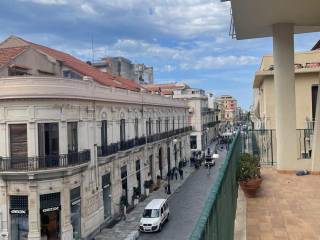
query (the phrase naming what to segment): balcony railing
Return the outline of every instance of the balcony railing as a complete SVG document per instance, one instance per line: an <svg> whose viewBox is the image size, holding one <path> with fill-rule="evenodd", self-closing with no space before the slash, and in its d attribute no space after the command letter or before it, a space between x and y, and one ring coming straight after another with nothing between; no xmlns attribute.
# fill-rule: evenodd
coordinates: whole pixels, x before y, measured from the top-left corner
<svg viewBox="0 0 320 240"><path fill-rule="evenodd" d="M124 151L139 146L141 146L147 143L150 143L158 141L172 137L177 135L180 134L188 132L192 130L192 126L190 126L182 128L173 130L167 132L159 133L147 136L146 138L145 136L138 138L132 139L125 141L114 143L107 145L103 146L99 146L97 147L98 157L103 157L111 155L116 153L120 151Z"/></svg>
<svg viewBox="0 0 320 240"><path fill-rule="evenodd" d="M65 154L57 155L38 156L34 157L0 157L0 172L19 171L29 171L27 172L33 171L46 170L58 168L64 168L83 164L84 163L88 163L91 159L90 150L82 150L84 151Z"/></svg>
<svg viewBox="0 0 320 240"><path fill-rule="evenodd" d="M197 223L188 239L190 240L228 240L234 239L234 226L237 203L238 185L236 177L237 173L241 147L241 139L239 133L234 139L230 147L224 163L219 170L219 174L216 179L209 194Z"/></svg>

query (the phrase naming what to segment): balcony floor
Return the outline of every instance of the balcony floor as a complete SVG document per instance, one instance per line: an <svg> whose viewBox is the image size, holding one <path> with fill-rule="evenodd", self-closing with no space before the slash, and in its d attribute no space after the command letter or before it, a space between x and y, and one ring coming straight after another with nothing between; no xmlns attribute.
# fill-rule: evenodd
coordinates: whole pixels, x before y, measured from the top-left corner
<svg viewBox="0 0 320 240"><path fill-rule="evenodd" d="M261 188L258 193L256 198L247 198L247 240L285 239L292 240L316 240L320 239L320 176L311 175L298 177L293 174L279 174L274 168L262 168L262 174L263 180Z"/></svg>

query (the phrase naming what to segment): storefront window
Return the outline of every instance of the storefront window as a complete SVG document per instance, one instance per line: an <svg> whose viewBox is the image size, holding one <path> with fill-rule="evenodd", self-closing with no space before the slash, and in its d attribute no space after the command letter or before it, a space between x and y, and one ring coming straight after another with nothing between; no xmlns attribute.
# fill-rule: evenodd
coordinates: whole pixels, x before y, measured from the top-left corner
<svg viewBox="0 0 320 240"><path fill-rule="evenodd" d="M81 239L81 200L80 187L76 187L70 191L70 195L71 211L71 224L73 228L73 238L74 240L78 240Z"/></svg>
<svg viewBox="0 0 320 240"><path fill-rule="evenodd" d="M108 219L111 218L111 184L110 173L103 175L102 178L103 198L104 208L104 219Z"/></svg>
<svg viewBox="0 0 320 240"><path fill-rule="evenodd" d="M10 206L11 228L11 240L27 240L28 238L28 230L29 232L28 224L28 197L26 196L10 196Z"/></svg>
<svg viewBox="0 0 320 240"><path fill-rule="evenodd" d="M190 136L190 148L193 149L197 149L197 137L195 136Z"/></svg>
<svg viewBox="0 0 320 240"><path fill-rule="evenodd" d="M60 212L61 208L60 203L60 193L50 193L52 194L48 194L40 195L40 207L41 229L41 237L45 239L56 239L56 240L60 239L60 232L61 228L60 221Z"/></svg>

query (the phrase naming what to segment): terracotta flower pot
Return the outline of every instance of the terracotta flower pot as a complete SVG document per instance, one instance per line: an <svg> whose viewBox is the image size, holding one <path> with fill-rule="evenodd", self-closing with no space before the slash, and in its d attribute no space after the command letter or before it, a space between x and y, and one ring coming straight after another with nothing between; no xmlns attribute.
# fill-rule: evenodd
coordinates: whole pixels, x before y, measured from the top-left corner
<svg viewBox="0 0 320 240"><path fill-rule="evenodd" d="M256 178L247 180L248 181L240 181L240 185L246 196L247 197L251 198L256 196L256 193L257 191L260 187L262 180L261 176Z"/></svg>

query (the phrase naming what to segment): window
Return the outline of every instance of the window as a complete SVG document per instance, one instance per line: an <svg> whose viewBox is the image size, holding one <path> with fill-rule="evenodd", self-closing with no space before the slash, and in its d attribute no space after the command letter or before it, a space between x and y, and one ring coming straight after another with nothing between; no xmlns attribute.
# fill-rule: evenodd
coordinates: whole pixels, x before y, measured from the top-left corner
<svg viewBox="0 0 320 240"><path fill-rule="evenodd" d="M180 117L178 117L178 121L177 124L178 124L177 128L179 129L180 127Z"/></svg>
<svg viewBox="0 0 320 240"><path fill-rule="evenodd" d="M68 122L67 125L68 144L68 152L70 153L74 152L78 152L78 126L77 122Z"/></svg>
<svg viewBox="0 0 320 240"><path fill-rule="evenodd" d="M158 218L160 216L159 209L145 209L143 214L143 218Z"/></svg>
<svg viewBox="0 0 320 240"><path fill-rule="evenodd" d="M174 131L175 127L175 120L173 116L172 124L172 128Z"/></svg>
<svg viewBox="0 0 320 240"><path fill-rule="evenodd" d="M135 118L134 123L135 138L138 138L139 136L139 122L138 118Z"/></svg>
<svg viewBox="0 0 320 240"><path fill-rule="evenodd" d="M121 119L120 122L120 142L124 142L126 140L125 131L125 119Z"/></svg>
<svg viewBox="0 0 320 240"><path fill-rule="evenodd" d="M146 129L147 135L151 135L152 133L152 121L150 117L148 121L146 121Z"/></svg>
<svg viewBox="0 0 320 240"><path fill-rule="evenodd" d="M106 146L108 145L108 141L107 136L108 138L107 129L107 120L102 120L101 125L101 144L102 146Z"/></svg>
<svg viewBox="0 0 320 240"><path fill-rule="evenodd" d="M190 145L191 149L197 149L197 136L190 136Z"/></svg>
<svg viewBox="0 0 320 240"><path fill-rule="evenodd" d="M168 132L169 130L169 119L170 118L166 117L165 122L165 132Z"/></svg>
<svg viewBox="0 0 320 240"><path fill-rule="evenodd" d="M311 89L312 99L312 119L313 123L315 121L316 107L317 101L318 89L318 85L313 85Z"/></svg>
<svg viewBox="0 0 320 240"><path fill-rule="evenodd" d="M161 131L161 119L159 118L156 122L157 129L157 133L160 133Z"/></svg>
<svg viewBox="0 0 320 240"><path fill-rule="evenodd" d="M80 79L78 80L82 79L81 75L73 71L69 70L64 70L63 73L63 77L65 78L76 79Z"/></svg>
<svg viewBox="0 0 320 240"><path fill-rule="evenodd" d="M25 158L26 157L28 156L27 149L27 124L11 124L10 126L9 124L10 138L10 153L12 158L21 157Z"/></svg>
<svg viewBox="0 0 320 240"><path fill-rule="evenodd" d="M149 119L149 135L152 135L152 129L153 121L150 117Z"/></svg>
<svg viewBox="0 0 320 240"><path fill-rule="evenodd" d="M38 126L38 136L39 154L40 156L44 156L59 155L59 132L58 123L39 123Z"/></svg>
<svg viewBox="0 0 320 240"><path fill-rule="evenodd" d="M30 69L25 67L19 66L13 66L8 68L8 75L11 76L16 76L31 75L29 72Z"/></svg>

